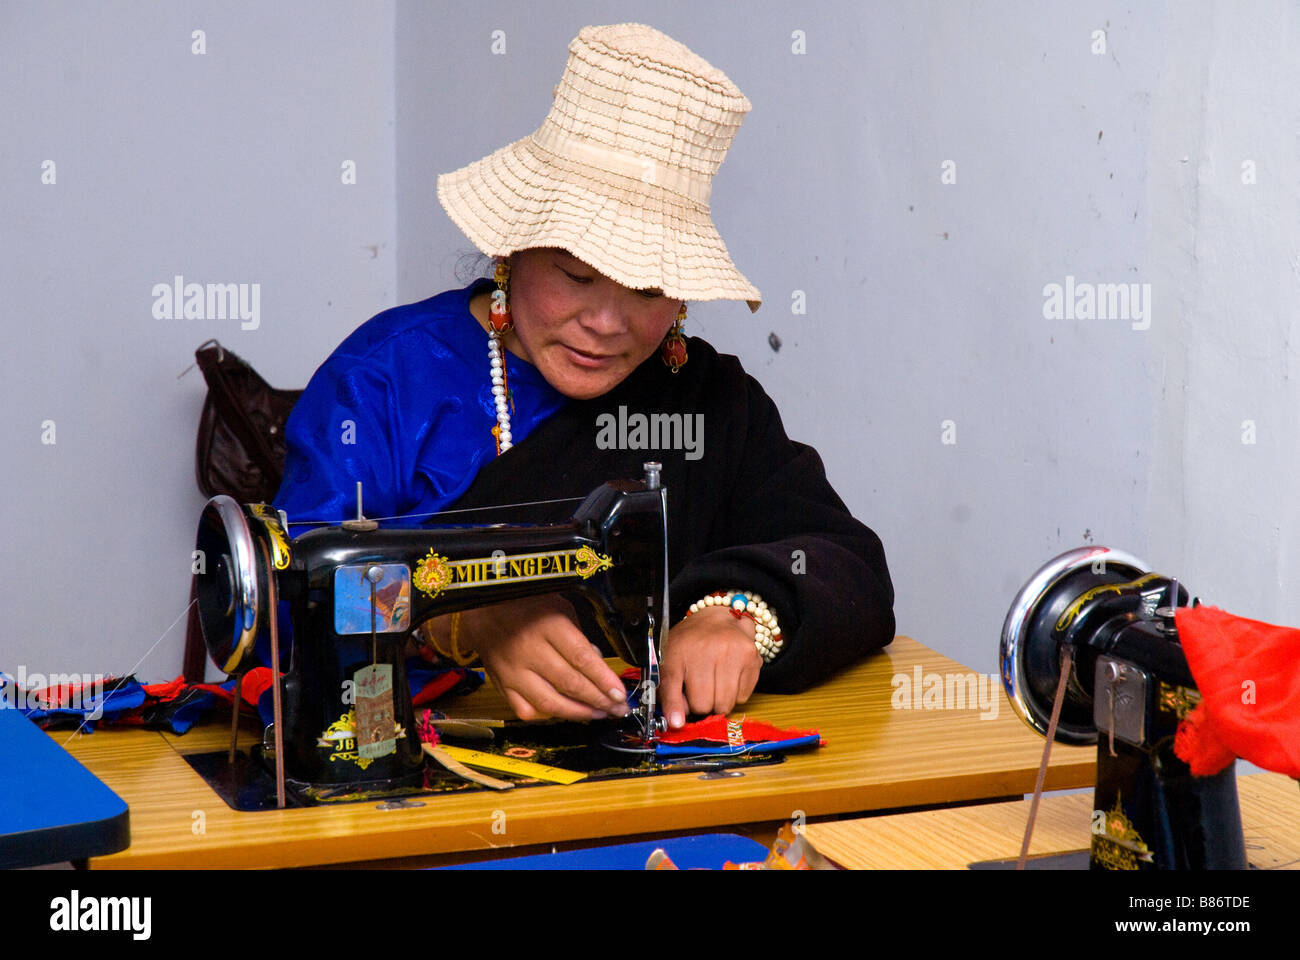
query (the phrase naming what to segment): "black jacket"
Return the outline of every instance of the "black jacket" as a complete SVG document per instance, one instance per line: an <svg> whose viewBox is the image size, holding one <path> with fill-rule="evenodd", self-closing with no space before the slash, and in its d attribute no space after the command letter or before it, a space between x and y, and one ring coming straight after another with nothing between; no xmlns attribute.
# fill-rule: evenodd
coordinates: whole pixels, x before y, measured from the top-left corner
<svg viewBox="0 0 1300 960"><path fill-rule="evenodd" d="M590 401L572 401L511 449L482 468L469 490L450 509L585 496L606 480L642 478L644 461L661 460L669 507L670 613L675 624L691 604L715 590L742 589L759 593L778 616L786 646L778 657L761 669L759 690L794 693L827 678L832 672L889 643L894 634L893 591L880 539L852 515L827 481L821 459L812 447L788 439L773 401L732 355L721 355L700 338L688 338L689 361L674 375L655 354L610 393ZM620 407L632 414L703 415L703 442L698 459L688 459L684 450L602 449L598 442L600 416L619 417ZM573 502L540 509L535 520L559 521L572 514Z"/></svg>

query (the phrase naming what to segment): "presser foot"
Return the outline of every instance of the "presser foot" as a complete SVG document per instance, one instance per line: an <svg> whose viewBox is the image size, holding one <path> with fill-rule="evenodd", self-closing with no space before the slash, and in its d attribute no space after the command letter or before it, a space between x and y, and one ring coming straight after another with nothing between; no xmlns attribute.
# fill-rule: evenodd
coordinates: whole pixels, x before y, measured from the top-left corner
<svg viewBox="0 0 1300 960"><path fill-rule="evenodd" d="M657 741L657 735L650 737L645 736L639 726L625 727L609 730L600 737L600 744L607 748L618 752L632 754L640 754L651 758L655 753L655 748Z"/></svg>
<svg viewBox="0 0 1300 960"><path fill-rule="evenodd" d="M635 705L627 722L602 736L600 741L602 745L619 752L654 756L659 735L667 730L667 720L659 714L657 697L659 682L659 639L656 629L657 619L652 598L648 598L647 613L646 659L640 683L630 702Z"/></svg>
<svg viewBox="0 0 1300 960"><path fill-rule="evenodd" d="M643 700L642 705L633 712L626 722L608 731L599 738L601 745L618 752L653 756L659 736L666 728L666 720L661 716ZM653 703L653 695L648 702Z"/></svg>

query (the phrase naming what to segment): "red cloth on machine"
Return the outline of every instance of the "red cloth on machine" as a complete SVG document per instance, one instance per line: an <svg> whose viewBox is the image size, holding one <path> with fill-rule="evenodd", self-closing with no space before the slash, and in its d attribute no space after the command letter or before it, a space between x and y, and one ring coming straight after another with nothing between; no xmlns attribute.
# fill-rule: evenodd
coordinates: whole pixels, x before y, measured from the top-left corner
<svg viewBox="0 0 1300 960"><path fill-rule="evenodd" d="M670 730L660 734L659 741L668 744L682 744L702 741L740 746L744 744L775 743L819 735L817 730L780 729L767 722L755 720L728 721L725 716L716 714L696 722L687 724L677 730Z"/></svg>
<svg viewBox="0 0 1300 960"><path fill-rule="evenodd" d="M1174 750L1196 776L1208 776L1220 771L1237 756L1266 769L1300 779L1300 629L1278 626L1234 616L1218 608L1204 605L1193 608L1179 608L1176 612L1177 631L1202 701L1179 726Z"/></svg>

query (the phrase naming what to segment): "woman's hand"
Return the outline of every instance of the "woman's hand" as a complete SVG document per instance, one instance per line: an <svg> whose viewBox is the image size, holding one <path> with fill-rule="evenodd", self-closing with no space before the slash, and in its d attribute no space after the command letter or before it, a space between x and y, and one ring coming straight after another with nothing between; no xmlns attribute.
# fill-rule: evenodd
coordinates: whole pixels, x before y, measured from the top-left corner
<svg viewBox="0 0 1300 960"><path fill-rule="evenodd" d="M461 616L459 644L462 650L475 650L516 716L525 721L551 717L578 720L602 719L608 715L623 716L627 714L625 686L580 629L571 603L556 594L521 599L465 611Z"/></svg>
<svg viewBox="0 0 1300 960"><path fill-rule="evenodd" d="M684 726L688 703L691 711L700 714L727 714L738 704L747 701L755 688L763 661L755 645L755 622L748 617L736 618L725 606L712 606L691 615L670 629L662 652L660 668L660 702L671 729Z"/></svg>

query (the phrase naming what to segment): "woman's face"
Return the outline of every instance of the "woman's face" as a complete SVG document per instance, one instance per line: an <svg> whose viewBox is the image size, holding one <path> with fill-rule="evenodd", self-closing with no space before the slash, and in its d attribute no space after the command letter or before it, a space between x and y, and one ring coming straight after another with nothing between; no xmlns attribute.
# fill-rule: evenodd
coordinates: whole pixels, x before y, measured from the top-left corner
<svg viewBox="0 0 1300 960"><path fill-rule="evenodd" d="M665 297L660 291L639 291L622 286L558 247L522 250L510 257L509 307L521 353L557 391L573 399L589 399L609 392L654 353L672 325L682 302Z"/></svg>

